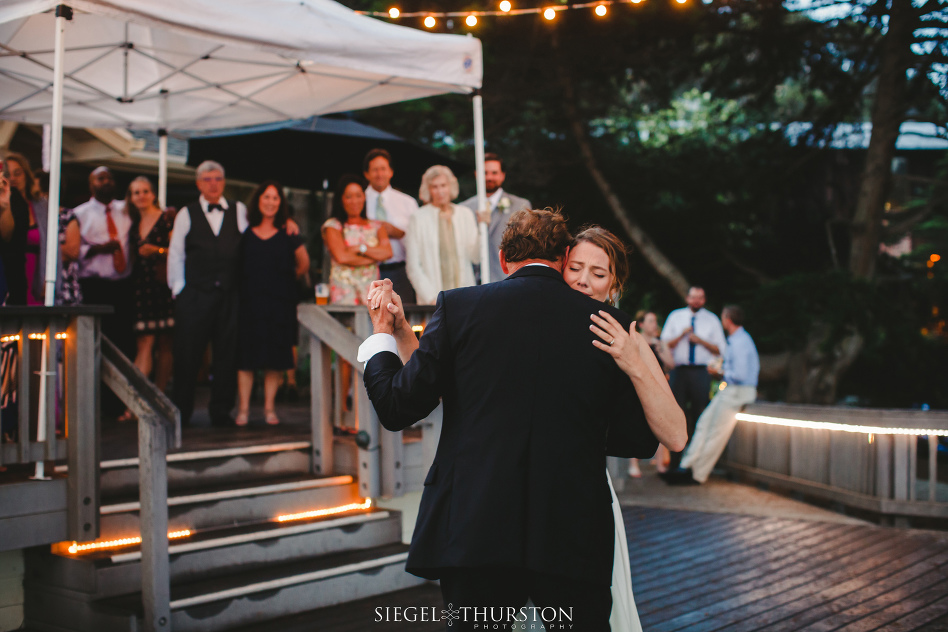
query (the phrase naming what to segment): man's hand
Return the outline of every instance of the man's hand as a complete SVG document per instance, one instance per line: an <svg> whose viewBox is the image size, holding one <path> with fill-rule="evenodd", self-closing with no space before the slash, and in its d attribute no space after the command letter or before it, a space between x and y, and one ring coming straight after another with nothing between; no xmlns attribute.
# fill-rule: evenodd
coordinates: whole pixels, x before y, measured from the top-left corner
<svg viewBox="0 0 948 632"><path fill-rule="evenodd" d="M369 292L370 296L377 283L381 284L378 288L378 292L372 296L372 301L367 295L367 304L372 322L374 334L383 333L394 335L395 331L395 316L391 310L394 305L393 298L393 287L390 280L384 279L385 280L373 282Z"/></svg>
<svg viewBox="0 0 948 632"><path fill-rule="evenodd" d="M396 334L406 331L413 334L410 324L407 322L401 297L393 290L391 293L391 302L387 304L386 308L394 315L395 319L394 327ZM383 307L381 302L384 289L383 280L377 280L372 282L367 294L366 303L370 309Z"/></svg>
<svg viewBox="0 0 948 632"><path fill-rule="evenodd" d="M486 224L490 224L492 212L489 208L488 210L479 211L477 212L478 222Z"/></svg>
<svg viewBox="0 0 948 632"><path fill-rule="evenodd" d="M88 258L104 254L112 254L117 251L121 250L122 246L120 242L116 240L111 240L102 244L97 244L90 246L86 253L85 257Z"/></svg>

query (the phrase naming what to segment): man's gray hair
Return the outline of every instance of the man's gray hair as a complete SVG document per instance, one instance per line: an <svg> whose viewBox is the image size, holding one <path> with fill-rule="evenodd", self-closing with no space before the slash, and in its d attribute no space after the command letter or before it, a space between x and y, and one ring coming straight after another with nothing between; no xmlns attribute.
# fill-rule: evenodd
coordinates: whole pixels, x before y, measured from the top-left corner
<svg viewBox="0 0 948 632"><path fill-rule="evenodd" d="M431 183L436 177L443 176L447 178L450 186L451 198L453 200L457 198L459 194L459 186L457 178L447 166L440 165L436 165L427 169L425 173L423 174L419 192L419 197L422 202L427 203L431 203L431 197L429 188Z"/></svg>
<svg viewBox="0 0 948 632"><path fill-rule="evenodd" d="M200 178L203 174L215 171L219 171L224 177L225 171L222 165L215 161L210 160L206 160L200 163L196 169L196 177Z"/></svg>

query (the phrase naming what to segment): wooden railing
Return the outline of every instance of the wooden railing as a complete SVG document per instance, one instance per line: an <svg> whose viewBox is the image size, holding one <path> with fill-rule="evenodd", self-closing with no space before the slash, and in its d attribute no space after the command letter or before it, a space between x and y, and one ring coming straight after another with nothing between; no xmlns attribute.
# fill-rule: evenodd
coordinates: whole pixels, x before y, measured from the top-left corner
<svg viewBox="0 0 948 632"><path fill-rule="evenodd" d="M740 414L726 454L725 466L748 479L772 484L849 507L894 518L901 523L911 517L948 518L948 485L938 483L938 435L948 434L948 412L836 407L757 403L746 406ZM927 477L918 477L919 451L924 448L928 452Z"/></svg>
<svg viewBox="0 0 948 632"><path fill-rule="evenodd" d="M100 334L99 316L110 312L110 307L32 307L0 308L0 339L17 344L18 435L15 442L0 444L0 463L27 464L50 461L66 461L66 505L67 527L62 535L57 528L49 532L60 535L51 539L43 532L26 545L50 544L65 537L80 542L94 540L99 534L99 473L100 451L99 385L104 382L138 418L140 503L143 598L146 630L170 630L170 583L167 530L168 519L166 459L168 444L180 447L180 414L174 405L109 340ZM44 441L35 440L42 433L34 431L30 380L38 360L29 348L31 340L45 340L47 386L43 397L46 413ZM63 351L65 428L57 435L59 364L59 350ZM0 528L0 541L7 539Z"/></svg>
<svg viewBox="0 0 948 632"><path fill-rule="evenodd" d="M353 366L352 372L358 451L357 475L360 494L365 497L398 497L406 492L405 462L402 432L382 431L376 413L370 402L362 381L363 365L356 359L359 345L373 333L369 313L364 307L328 305L322 306L308 304L298 306L298 321L310 337L312 448L313 473L320 475L332 474L335 470L333 459L333 425L339 426L343 419L342 406L350 386L343 383L338 364L339 359ZM409 323L420 326L434 310L433 306L410 306L405 307ZM432 435L441 431L429 422L421 422L424 454L433 458L431 451ZM337 370L333 371L333 351L337 357Z"/></svg>

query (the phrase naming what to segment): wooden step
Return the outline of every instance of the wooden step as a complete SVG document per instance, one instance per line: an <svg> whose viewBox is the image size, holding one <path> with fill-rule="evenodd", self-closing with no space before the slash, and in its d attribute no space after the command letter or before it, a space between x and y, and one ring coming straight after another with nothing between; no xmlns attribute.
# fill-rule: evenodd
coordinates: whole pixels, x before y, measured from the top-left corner
<svg viewBox="0 0 948 632"><path fill-rule="evenodd" d="M350 475L325 477L297 476L252 483L218 485L191 492L169 495L169 531L188 530L204 530L212 528L269 521L280 515L297 513L361 501L356 484ZM100 510L100 539L124 538L140 533L138 500L133 498L104 500Z"/></svg>
<svg viewBox="0 0 948 632"><path fill-rule="evenodd" d="M385 510L350 512L326 518L279 523L273 522L204 531L186 539L172 540L169 545L170 574L172 583L200 580L305 558L398 543L401 539L400 514ZM34 550L29 553L30 582L35 586L63 589L87 594L89 601L141 591L140 551L137 545L114 550L101 550L77 555L51 553L47 550Z"/></svg>

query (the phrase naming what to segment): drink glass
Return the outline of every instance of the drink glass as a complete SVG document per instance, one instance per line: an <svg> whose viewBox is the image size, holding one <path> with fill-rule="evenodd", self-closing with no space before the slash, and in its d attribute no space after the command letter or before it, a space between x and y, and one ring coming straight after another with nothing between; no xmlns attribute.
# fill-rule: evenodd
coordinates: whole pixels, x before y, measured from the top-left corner
<svg viewBox="0 0 948 632"><path fill-rule="evenodd" d="M329 303L330 289L328 284L324 283L320 283L315 286L316 305L326 305Z"/></svg>

